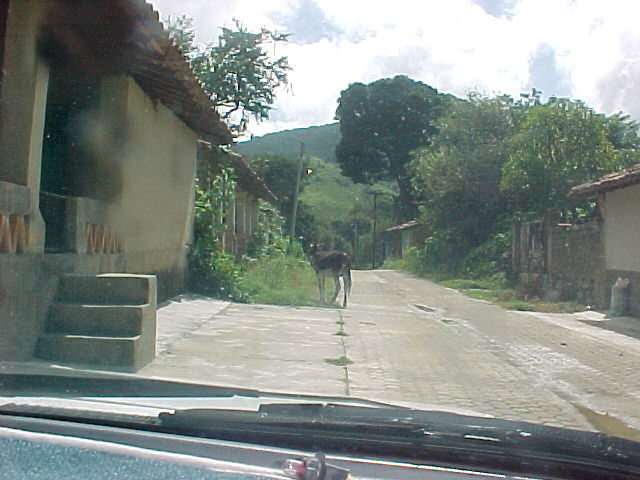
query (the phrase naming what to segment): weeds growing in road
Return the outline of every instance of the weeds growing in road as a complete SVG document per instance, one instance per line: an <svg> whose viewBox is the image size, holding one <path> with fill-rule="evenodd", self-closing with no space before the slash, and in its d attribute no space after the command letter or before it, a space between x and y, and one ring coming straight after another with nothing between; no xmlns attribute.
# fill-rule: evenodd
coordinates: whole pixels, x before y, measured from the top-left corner
<svg viewBox="0 0 640 480"><path fill-rule="evenodd" d="M354 363L345 356L340 356L342 357L334 358L330 358L324 359L325 362L332 365L344 367L352 364Z"/></svg>
<svg viewBox="0 0 640 480"><path fill-rule="evenodd" d="M438 282L444 286L458 290L470 297L491 302L510 310L531 311L549 313L572 313L578 311L582 311L586 309L585 305L569 302L551 302L536 298L532 298L524 299L519 297L518 292L502 277L495 276L485 279L476 279L458 278L445 280Z"/></svg>
<svg viewBox="0 0 640 480"><path fill-rule="evenodd" d="M410 254L408 258L385 261L384 268L389 268L407 271L422 276L442 285L459 291L470 297L494 303L506 309L524 311L533 311L547 313L571 313L586 310L586 306L571 302L551 302L532 297L524 299L518 293L511 283L507 280L503 274L496 274L482 278L451 278L442 274L436 275L418 271L413 266Z"/></svg>

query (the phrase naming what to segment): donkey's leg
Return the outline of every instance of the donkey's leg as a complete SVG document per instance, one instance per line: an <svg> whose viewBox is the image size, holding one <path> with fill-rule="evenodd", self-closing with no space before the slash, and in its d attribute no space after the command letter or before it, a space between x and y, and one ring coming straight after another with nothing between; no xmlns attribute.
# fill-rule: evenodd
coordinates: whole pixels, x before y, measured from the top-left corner
<svg viewBox="0 0 640 480"><path fill-rule="evenodd" d="M347 308L347 299L350 293L352 281L351 280L350 270L346 270L345 274L343 276L344 287L344 291L343 308Z"/></svg>
<svg viewBox="0 0 640 480"><path fill-rule="evenodd" d="M334 275L333 278L334 286L334 290L331 302L329 303L333 304L334 303L341 288L340 280L339 279L339 275Z"/></svg>
<svg viewBox="0 0 640 480"><path fill-rule="evenodd" d="M317 278L319 293L319 299L320 303L324 304L325 302L325 291L324 276L319 273L317 273Z"/></svg>

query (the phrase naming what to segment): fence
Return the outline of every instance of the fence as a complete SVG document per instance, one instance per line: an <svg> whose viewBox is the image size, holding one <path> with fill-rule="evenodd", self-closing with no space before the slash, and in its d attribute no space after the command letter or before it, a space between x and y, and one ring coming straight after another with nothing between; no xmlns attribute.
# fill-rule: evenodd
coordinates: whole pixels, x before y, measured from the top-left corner
<svg viewBox="0 0 640 480"><path fill-rule="evenodd" d="M577 224L558 223L550 217L545 220L532 221L514 225L513 268L518 280L519 287L523 293L538 296L554 301L575 301L604 308L606 301L606 283L602 226L599 221Z"/></svg>

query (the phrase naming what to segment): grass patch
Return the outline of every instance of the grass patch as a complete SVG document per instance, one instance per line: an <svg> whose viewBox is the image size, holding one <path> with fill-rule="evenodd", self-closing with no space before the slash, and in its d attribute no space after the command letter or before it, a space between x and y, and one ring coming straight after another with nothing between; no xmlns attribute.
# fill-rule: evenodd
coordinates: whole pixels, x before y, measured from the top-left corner
<svg viewBox="0 0 640 480"><path fill-rule="evenodd" d="M402 270L408 270L408 266L406 260L402 258L395 258L391 257L386 259L385 259L383 264L381 268L383 269Z"/></svg>
<svg viewBox="0 0 640 480"><path fill-rule="evenodd" d="M585 310L586 306L571 302L552 302L537 298L522 299L515 290L495 283L495 280L454 279L440 282L440 284L458 290L469 297L490 302L509 310L528 311L547 313L572 313Z"/></svg>
<svg viewBox="0 0 640 480"><path fill-rule="evenodd" d="M332 358L324 359L325 362L332 365L344 367L348 365L353 364L354 363L345 356L342 356L334 359Z"/></svg>
<svg viewBox="0 0 640 480"><path fill-rule="evenodd" d="M252 302L282 305L318 306L316 278L313 271L306 260L295 256L280 254L274 256L261 258L248 264L243 273L241 282L243 290L247 291Z"/></svg>

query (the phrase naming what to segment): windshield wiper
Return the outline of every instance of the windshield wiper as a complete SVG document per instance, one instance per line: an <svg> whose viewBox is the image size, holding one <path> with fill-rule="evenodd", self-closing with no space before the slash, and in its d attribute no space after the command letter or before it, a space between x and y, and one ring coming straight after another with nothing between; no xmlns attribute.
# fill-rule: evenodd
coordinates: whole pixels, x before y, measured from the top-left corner
<svg viewBox="0 0 640 480"><path fill-rule="evenodd" d="M602 434L558 428L498 419L473 417L443 412L384 407L378 408L356 407L320 403L297 405L264 405L256 412L246 412L194 409L159 414L162 429L199 436L338 454L352 454L417 461L436 461L454 465L462 463L479 468L493 468L501 471L546 474L570 473L577 478L591 478L594 471L607 478L638 478L640 474L640 445L634 442Z"/></svg>
<svg viewBox="0 0 640 480"><path fill-rule="evenodd" d="M172 433L314 451L433 462L454 466L461 464L505 472L563 476L569 478L640 478L640 447L638 443L598 433L578 431L498 419L395 407L388 404L358 399L304 395L273 394L256 390L228 388L151 379L116 374L79 377L76 372L64 375L0 374L0 390L4 396L51 396L60 399L72 397L110 397L117 391L119 397L154 398L250 397L257 400L266 399L256 411L243 411L208 408L177 410L170 408L173 413L152 413L142 422L140 416L119 412L85 411L65 405L38 407L4 403L0 413L94 425L113 426L142 430ZM126 398L122 398L113 404L123 404Z"/></svg>

